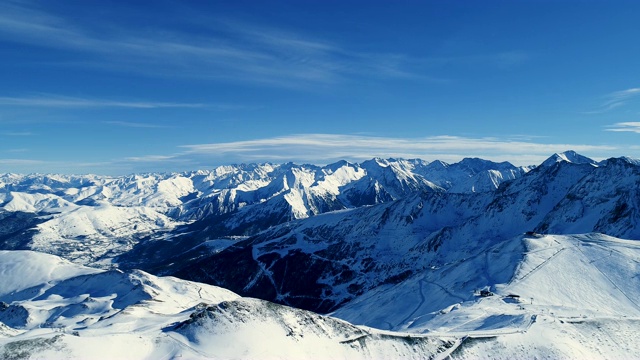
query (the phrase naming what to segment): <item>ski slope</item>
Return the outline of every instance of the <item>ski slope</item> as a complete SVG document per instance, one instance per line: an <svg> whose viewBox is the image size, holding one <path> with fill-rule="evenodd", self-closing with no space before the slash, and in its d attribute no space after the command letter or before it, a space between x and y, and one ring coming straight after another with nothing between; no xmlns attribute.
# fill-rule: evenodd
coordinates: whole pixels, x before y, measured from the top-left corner
<svg viewBox="0 0 640 360"><path fill-rule="evenodd" d="M463 263L447 267L432 277L421 275L394 286L387 286L371 291L333 313L333 315L356 323L427 336L453 336L464 340L450 356L455 359L473 359L486 357L489 353L491 358L629 358L640 353L640 305L640 243L599 234L578 235L536 235L518 237L500 245L501 255L496 257L489 253L486 261L466 260L474 265L475 273L486 273L489 277L475 277ZM482 297L472 289L490 289L494 295ZM466 279L469 283L461 289L459 283L451 282L453 278ZM509 278L494 276L511 268ZM477 281L491 278L502 281L483 283ZM436 283L433 278L442 279Z"/></svg>

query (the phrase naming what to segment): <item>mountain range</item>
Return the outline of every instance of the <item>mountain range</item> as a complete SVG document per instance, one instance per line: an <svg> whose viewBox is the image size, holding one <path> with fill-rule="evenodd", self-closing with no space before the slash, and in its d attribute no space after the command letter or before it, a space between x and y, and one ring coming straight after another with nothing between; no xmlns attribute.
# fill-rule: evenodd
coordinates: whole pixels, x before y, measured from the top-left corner
<svg viewBox="0 0 640 360"><path fill-rule="evenodd" d="M90 175L0 175L0 243L3 279L0 285L0 343L6 356L17 357L24 342L27 356L84 357L87 350L75 337L111 336L118 341L135 343L142 358L177 357L261 358L266 357L460 358L495 357L625 357L639 353L637 334L640 318L639 295L640 231L640 161L623 157L598 162L571 151L555 154L538 166L519 167L470 157L454 164L432 161L376 158L357 164L344 161L324 166L287 164L243 164L183 173L133 175L117 177ZM261 334L273 334L273 340L247 341ZM227 342L238 344L231 350L212 345ZM118 329L139 336L139 341L120 334Z"/></svg>

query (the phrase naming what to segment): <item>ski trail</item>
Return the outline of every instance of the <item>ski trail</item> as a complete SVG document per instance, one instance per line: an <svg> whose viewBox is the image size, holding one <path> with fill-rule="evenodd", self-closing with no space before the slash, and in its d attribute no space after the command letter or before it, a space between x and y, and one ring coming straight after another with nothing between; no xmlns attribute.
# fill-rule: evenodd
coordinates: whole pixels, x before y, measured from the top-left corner
<svg viewBox="0 0 640 360"><path fill-rule="evenodd" d="M525 279L536 272L542 267L547 264L558 255L567 248L563 247L541 263L535 267L530 271L528 273L517 279L513 279L507 284L510 285L515 281L521 281Z"/></svg>
<svg viewBox="0 0 640 360"><path fill-rule="evenodd" d="M396 328L403 324L406 324L413 320L414 316L426 302L426 297L424 294L424 284L426 283L431 284L437 286L444 292L448 295L454 298L463 302L467 301L467 299L461 297L451 292L443 286L437 283L423 279L418 282L419 284L420 302L410 314L405 318L398 323L397 322Z"/></svg>
<svg viewBox="0 0 640 360"><path fill-rule="evenodd" d="M634 300L626 294L623 290L619 288L617 284L606 274L594 263L595 259L594 261L590 261L589 264L593 266L600 274L612 284L615 289L616 289L626 298L633 304L634 304L637 309L640 310L640 305ZM589 258L583 251L581 248L579 243L578 242L575 246L586 259L588 260Z"/></svg>

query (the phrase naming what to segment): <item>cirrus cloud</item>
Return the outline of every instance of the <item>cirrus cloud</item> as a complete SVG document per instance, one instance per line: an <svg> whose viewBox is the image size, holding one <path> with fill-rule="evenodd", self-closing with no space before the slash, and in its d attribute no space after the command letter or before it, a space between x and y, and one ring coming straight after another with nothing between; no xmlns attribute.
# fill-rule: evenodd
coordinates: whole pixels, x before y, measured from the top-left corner
<svg viewBox="0 0 640 360"><path fill-rule="evenodd" d="M358 161L378 157L419 158L427 160L441 160L454 163L465 157L479 157L496 161L508 161L520 165L528 165L540 163L554 152L562 152L570 149L597 157L603 157L617 149L613 146L558 143L547 143L528 141L522 139L474 138L454 136L437 136L417 138L398 138L352 135L316 134L299 134L262 139L205 144L183 145L185 151L174 156L219 162L223 160L238 162L285 161L292 161L322 164L344 159Z"/></svg>
<svg viewBox="0 0 640 360"><path fill-rule="evenodd" d="M0 97L0 105L11 106L45 107L64 108L133 108L142 109L165 108L198 108L207 107L207 104L195 103L156 102L142 101L121 101L105 99L99 99L72 97L47 94L23 97Z"/></svg>
<svg viewBox="0 0 640 360"><path fill-rule="evenodd" d="M358 135L312 134L298 134L259 139L201 144L193 144L180 146L181 151L167 154L139 155L91 163L47 162L35 160L24 160L0 159L0 164L26 170L22 172L49 172L119 174L141 172L183 171L212 168L218 166L236 163L269 162L275 163L290 162L323 165L342 160L360 162L374 157L389 158L417 158L429 161L439 160L450 163L457 162L466 157L477 157L498 162L508 161L515 165L523 166L539 164L554 153L573 150L597 160L618 155L623 150L614 146L542 142L540 138L525 138L521 136L510 138L500 138L492 137L478 138L454 136L437 136L414 138L399 138Z"/></svg>
<svg viewBox="0 0 640 360"><path fill-rule="evenodd" d="M607 128L606 131L617 132L629 132L640 133L640 122L621 122L612 125Z"/></svg>
<svg viewBox="0 0 640 360"><path fill-rule="evenodd" d="M640 88L631 88L623 90L617 91L610 93L605 96L605 101L600 105L598 109L591 111L583 112L586 114L600 114L608 112L626 105L636 97L640 96Z"/></svg>

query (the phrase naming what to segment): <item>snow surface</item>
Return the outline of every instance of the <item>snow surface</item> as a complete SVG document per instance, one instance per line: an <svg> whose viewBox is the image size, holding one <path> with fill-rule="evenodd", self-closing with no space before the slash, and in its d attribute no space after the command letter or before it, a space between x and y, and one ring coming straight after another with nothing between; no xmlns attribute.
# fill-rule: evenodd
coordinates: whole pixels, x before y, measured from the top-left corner
<svg viewBox="0 0 640 360"><path fill-rule="evenodd" d="M555 163L560 162L567 162L577 164L589 164L597 167L597 162L585 156L579 154L574 151L570 150L561 153L557 153L553 155L542 163L541 166L551 166Z"/></svg>
<svg viewBox="0 0 640 360"><path fill-rule="evenodd" d="M490 274L489 279L500 273L499 269L511 269L507 278L501 277L498 282L478 282L462 263L436 270L437 276L422 275L396 285L372 290L338 310L333 315L355 323L399 331L439 336L456 336L465 339L451 356L455 359L497 358L629 358L639 355L640 296L640 245L637 241L623 240L600 234L586 234L573 236L535 235L515 238L499 248L504 254L491 257L484 265L474 264L474 272ZM459 289L451 279L470 279L468 297L458 295ZM479 296L478 289L489 288L495 295L486 297ZM433 277L439 279L437 287L431 286ZM450 303L447 307L440 307L444 303Z"/></svg>
<svg viewBox="0 0 640 360"><path fill-rule="evenodd" d="M172 230L181 223L149 207L123 207L110 205L105 201L90 207L79 207L69 211L51 215L49 220L36 226L37 233L32 237L30 249L60 255L77 263L95 266L100 265L96 261L101 260L104 267L110 267L110 259L131 249L142 237Z"/></svg>
<svg viewBox="0 0 640 360"><path fill-rule="evenodd" d="M0 297L34 287L40 284L63 280L76 276L97 273L101 271L93 268L79 266L56 256L28 251L0 251Z"/></svg>
<svg viewBox="0 0 640 360"><path fill-rule="evenodd" d="M61 255L66 259L29 251L0 251L0 358L149 358L457 358L632 358L640 355L640 244L635 239L640 239L639 161L627 158L611 159L597 163L572 151L554 155L538 167L517 168L507 163L496 164L479 159L466 159L456 164L395 159L375 159L359 164L341 162L323 167L291 164L247 164L176 174L139 174L120 177L0 174L0 209L5 213L29 212L36 218L34 233L13 234L21 218L6 218L1 239L17 239L13 248L28 248ZM117 258L144 242L180 245L183 239L190 249L221 256L213 259L185 256L184 261L199 265L198 272L211 277L202 263L215 265L230 253L250 244L248 256L259 265L244 289L261 282L273 285L277 301L292 304L312 297L299 292L306 281L322 288L319 301L334 301L335 311L328 316L240 296L223 288L142 272L117 270ZM238 277L245 263L232 263L215 269ZM231 233L217 234L211 228L233 226ZM480 290L490 290L493 296L480 297ZM108 270L84 267L88 264ZM229 235L256 235L248 238Z"/></svg>
<svg viewBox="0 0 640 360"><path fill-rule="evenodd" d="M130 272L93 270L71 264L55 256L26 251L20 252L0 252L3 274L13 279L0 284L0 357L4 359L31 358L62 359L112 358L145 359L201 358L248 359L287 358L341 358L348 359L407 358L421 359L441 357L460 343L454 337L413 337L381 333L372 329L360 328L340 320L256 299L244 299L229 291L213 286L185 281L169 277L158 277L139 271Z"/></svg>

